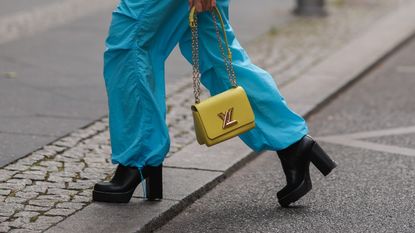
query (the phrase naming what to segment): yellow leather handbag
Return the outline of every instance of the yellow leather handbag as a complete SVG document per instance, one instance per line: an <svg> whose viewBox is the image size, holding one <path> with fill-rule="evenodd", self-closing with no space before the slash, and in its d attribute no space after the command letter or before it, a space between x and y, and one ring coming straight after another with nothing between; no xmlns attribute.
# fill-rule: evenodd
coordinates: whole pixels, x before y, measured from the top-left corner
<svg viewBox="0 0 415 233"><path fill-rule="evenodd" d="M236 78L232 63L232 56L226 34L223 20L218 8L215 7L211 13L215 24L217 38L219 46L232 87L228 90L208 98L200 102L200 79L199 60L197 16L194 7L190 10L189 21L192 32L192 46L193 84L195 99L195 103L191 106L194 122L194 126L198 143L204 145L211 146L218 143L239 135L255 127L255 121L254 114L247 96L243 88L237 85ZM216 17L218 17L221 25L227 52L227 57L221 42L220 31L218 26Z"/></svg>

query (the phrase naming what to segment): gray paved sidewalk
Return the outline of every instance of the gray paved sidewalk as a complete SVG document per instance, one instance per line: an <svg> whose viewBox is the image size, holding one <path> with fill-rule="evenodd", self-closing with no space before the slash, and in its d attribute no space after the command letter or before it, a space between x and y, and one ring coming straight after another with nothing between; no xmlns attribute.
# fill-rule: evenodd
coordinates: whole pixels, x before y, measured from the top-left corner
<svg viewBox="0 0 415 233"><path fill-rule="evenodd" d="M415 232L415 154L415 100L412 96L415 88L415 40L403 47L391 58L380 64L369 74L319 112L308 119L312 135L318 138L325 149L340 165L326 179L313 166L312 170L313 190L289 209L280 208L276 194L285 184L285 179L276 153L265 153L237 172L193 204L170 222L156 232L160 233L199 232L364 232Z"/></svg>
<svg viewBox="0 0 415 233"><path fill-rule="evenodd" d="M40 231L47 229L74 213L71 218L75 219L91 210L93 215L85 215L100 217L97 213L103 212L96 209L97 205L89 205L91 200L91 188L96 181L110 178L114 167L109 161L110 149L108 137L107 119L105 118L90 126L76 132L32 154L27 157L5 167L0 170L0 198L4 200L0 210L1 221L0 226L2 230L17 229L25 228ZM224 164L213 164L211 168L208 163L195 163L195 157L199 159L207 159L206 154L215 154L214 150L208 150L198 146L194 142L194 136L191 128L184 124L185 120L191 119L188 115L192 98L189 84L185 81L180 85L171 88L167 101L171 110L168 115L169 124L172 141L172 147L166 163L170 168L166 169L171 174L187 172L186 176L180 175L176 177L199 177L192 187L184 180L175 180L168 183L172 191L166 193L167 199L159 204L147 205L146 211L154 211L155 215L179 203L184 194L178 195L173 188L178 184L190 188L185 193L190 193L195 190L199 191L189 199L194 200L210 187L205 185L227 177L226 168L238 169L233 165L246 156L250 151L239 142L233 141L242 149L237 155L229 153ZM357 14L348 21L343 18L344 12L353 10L339 6L333 12L333 18L338 17L339 23L333 24L326 30L322 30L315 34L315 38L324 38L330 36L334 31L339 32L341 27L346 30L345 35L353 36L366 29L383 14L392 10L390 2L386 1L384 6L381 1L376 9L377 14L363 14L370 9L373 13L373 7L363 8L362 2L353 3L347 6L351 7L355 4ZM292 38L292 48L307 42L310 32L305 30L302 35L300 25L309 22L300 20L280 29L278 34L271 33L270 38L264 40L275 42L291 35L288 28L297 28L296 36ZM357 15L361 17L368 17L366 26L359 27L351 33L346 29L355 24ZM134 198L130 210L138 214L143 207L139 198ZM249 49L254 61L260 61L261 57L257 56L255 51L262 51L253 43ZM108 208L117 213L129 213L129 211L123 211L117 206L102 205L103 208ZM326 56L341 47L340 43L324 51ZM176 168L177 161L183 163L186 159L190 162L183 168ZM303 59L293 59L298 61L299 70L305 71ZM313 22L317 25L326 25L327 18ZM312 64L318 63L323 57L316 56ZM303 47L311 50L315 49L312 45ZM50 229L59 232L60 227ZM139 188L135 196L140 197ZM210 161L217 161L213 155ZM325 46L316 43L320 48ZM311 54L308 59L314 59ZM200 152L195 156L195 150ZM172 98L177 104L173 105ZM295 67L295 62L290 64ZM222 146L215 149L221 150ZM82 227L79 223L76 227Z"/></svg>

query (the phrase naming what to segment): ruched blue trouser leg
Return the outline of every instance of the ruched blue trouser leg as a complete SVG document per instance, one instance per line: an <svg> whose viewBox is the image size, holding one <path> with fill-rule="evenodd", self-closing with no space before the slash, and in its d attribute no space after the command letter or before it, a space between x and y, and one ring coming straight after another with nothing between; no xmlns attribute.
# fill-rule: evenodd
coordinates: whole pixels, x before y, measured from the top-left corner
<svg viewBox="0 0 415 233"><path fill-rule="evenodd" d="M114 12L108 37L106 41L106 49L104 57L104 77L107 90L109 109L109 121L113 163L139 167L146 165L156 166L162 163L169 149L170 141L165 118L166 114L164 74L164 62L179 40L182 53L189 61L191 57L191 35L188 23L188 0L165 1L145 0L136 1L132 0L122 0ZM238 84L245 89L255 114L256 128L239 136L250 148L256 151L283 149L297 141L308 132L307 125L303 118L289 109L270 74L254 65L236 39L228 20L228 0L218 0L218 6L223 14L226 25L226 31L230 42ZM202 84L214 95L230 88L230 83L219 51L213 21L209 12L199 14L200 54L202 75L201 80Z"/></svg>

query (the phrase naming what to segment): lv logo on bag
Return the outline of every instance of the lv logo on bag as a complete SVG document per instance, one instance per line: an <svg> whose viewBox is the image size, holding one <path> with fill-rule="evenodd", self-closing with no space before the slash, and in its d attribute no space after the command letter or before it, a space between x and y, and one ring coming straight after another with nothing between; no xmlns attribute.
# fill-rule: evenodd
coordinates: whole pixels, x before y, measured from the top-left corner
<svg viewBox="0 0 415 233"><path fill-rule="evenodd" d="M192 38L192 55L193 77L193 88L195 100L195 104L191 106L197 142L202 145L211 146L234 137L242 134L255 127L255 117L247 95L243 87L238 85L237 82L232 60L232 54L227 37L224 21L218 8L216 6L211 13L218 43L218 49L223 59L226 72L232 87L222 92L208 98L200 102L200 87L201 83L200 79L199 58L199 39L196 9L193 5L189 14L189 24L191 28ZM224 36L222 41L221 34ZM235 109L235 115L232 114ZM222 45L225 44L226 48ZM220 25L222 30L218 26ZM219 23L217 21L218 17Z"/></svg>
<svg viewBox="0 0 415 233"><path fill-rule="evenodd" d="M238 123L238 121L234 120L232 120L233 107L229 109L224 113L222 113L222 112L218 114L219 118L220 118L224 121L223 122L222 128L225 129L230 127Z"/></svg>

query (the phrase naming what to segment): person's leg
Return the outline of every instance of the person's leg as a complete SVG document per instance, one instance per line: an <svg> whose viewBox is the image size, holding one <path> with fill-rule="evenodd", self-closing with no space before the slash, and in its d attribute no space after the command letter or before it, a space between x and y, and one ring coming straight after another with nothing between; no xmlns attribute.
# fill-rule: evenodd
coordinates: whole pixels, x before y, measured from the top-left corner
<svg viewBox="0 0 415 233"><path fill-rule="evenodd" d="M148 200L162 199L162 163L169 149L170 140L166 123L165 89L164 76L164 61L179 40L186 29L188 5L186 0L165 1L143 0L138 1L128 0L121 0L113 14L104 57L104 77L107 91L109 108L109 122L112 153L112 163L118 165L114 175L109 182L100 182L94 185L93 196L93 201L114 202L129 202L137 185L146 179L145 192Z"/></svg>
<svg viewBox="0 0 415 233"><path fill-rule="evenodd" d="M187 0L164 1L142 0L138 1L128 0L122 0L113 13L109 34L106 41L106 49L104 57L104 76L108 98L109 110L109 122L112 151L112 163L128 166L141 167L146 165L157 166L162 163L169 149L170 140L165 119L166 114L164 72L164 61L184 33L188 8Z"/></svg>
<svg viewBox="0 0 415 233"><path fill-rule="evenodd" d="M224 17L226 27L226 31L233 56L233 64L235 71L238 85L242 86L245 90L254 112L256 127L253 129L239 136L250 148L256 151L269 150L277 151L286 148L299 140L307 134L308 130L305 120L290 109L284 99L281 95L271 75L262 69L252 63L244 49L240 45L229 23L228 12L228 0L219 0L217 4L219 9ZM198 14L199 20L199 42L202 78L201 76L201 82L209 90L211 95L214 95L229 89L231 85L221 56L215 31L215 27L212 16L209 12ZM189 28L181 40L180 45L182 54L191 62L191 33ZM222 39L221 43L225 43Z"/></svg>
<svg viewBox="0 0 415 233"><path fill-rule="evenodd" d="M310 161L325 175L329 174L336 165L313 139L307 135L308 129L306 122L302 117L290 110L270 74L253 64L246 53L237 40L229 23L228 12L228 0L218 0L218 6L224 18L226 26L226 33L228 37L233 55L233 63L238 84L244 88L247 94L255 115L256 127L239 136L253 151L272 150L276 151L281 161L282 167L286 177L287 185L277 193L278 200L282 207L286 207L298 200L311 190L312 186L309 171ZM218 48L214 22L210 13L201 13L199 17L200 48L201 70L202 75L201 80L202 84L208 88L212 96L229 89L231 85ZM180 42L181 50L184 56L191 62L191 34L189 29Z"/></svg>

